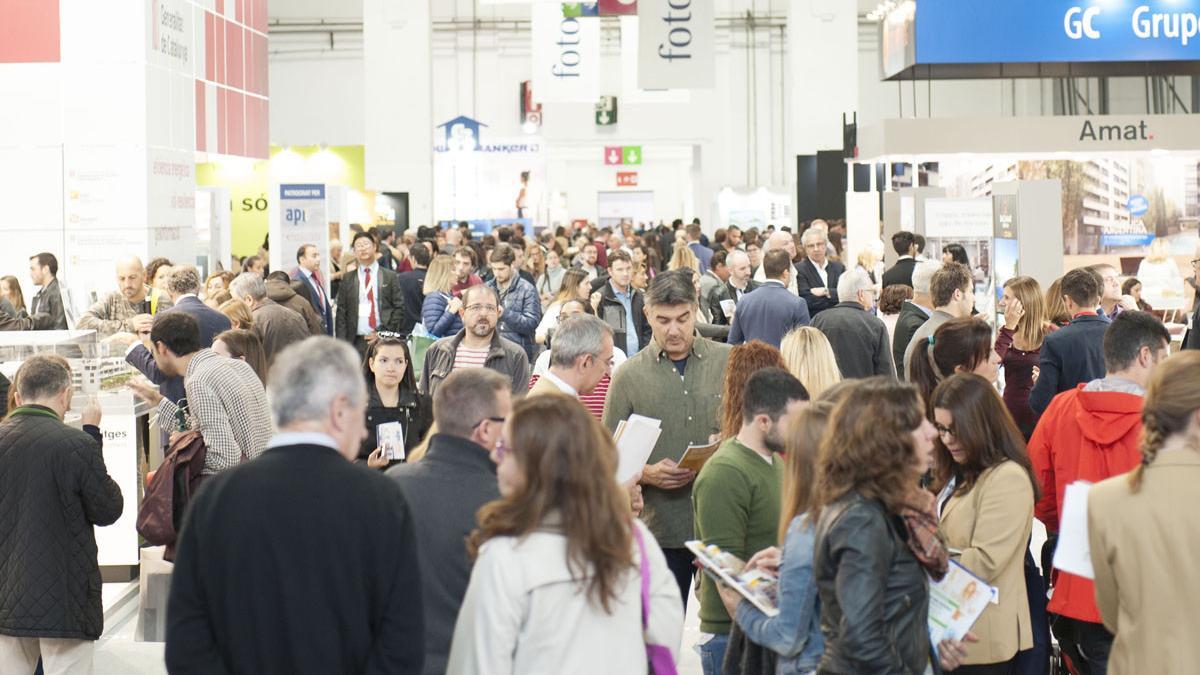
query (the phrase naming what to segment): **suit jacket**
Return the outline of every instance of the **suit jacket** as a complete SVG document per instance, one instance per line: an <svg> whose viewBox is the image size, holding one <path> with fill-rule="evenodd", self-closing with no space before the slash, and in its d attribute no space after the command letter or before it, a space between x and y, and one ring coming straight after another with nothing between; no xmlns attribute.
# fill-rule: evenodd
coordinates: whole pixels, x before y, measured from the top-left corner
<svg viewBox="0 0 1200 675"><path fill-rule="evenodd" d="M886 326L881 320L863 309L861 305L853 301L844 301L813 318L811 325L822 331L830 341L843 378L865 378L879 375L894 377L895 369L892 361Z"/></svg>
<svg viewBox="0 0 1200 675"><path fill-rule="evenodd" d="M315 312L320 318L324 334L333 335L333 310L331 293L324 295L326 301L322 307L321 299L324 289L318 289L317 285L301 270L297 268L291 273L291 277L296 283L291 286L297 293L311 304Z"/></svg>
<svg viewBox="0 0 1200 675"><path fill-rule="evenodd" d="M159 316L175 312L184 312L194 317L199 325L202 348L210 348L215 336L231 328L230 320L222 313L211 308L194 296L189 296L180 299L179 303L160 312ZM160 385L160 393L172 402L177 403L186 397L183 377L169 377L160 371L151 353L141 344L137 344L126 354L126 361L154 383Z"/></svg>
<svg viewBox="0 0 1200 675"><path fill-rule="evenodd" d="M380 265L376 287L378 295L377 302L379 306L377 329L402 333L405 308L403 294L397 279L397 274ZM358 276L360 270L356 269L346 273L337 295L337 310L335 318L335 335L339 338L353 342L358 333L358 306L361 283Z"/></svg>
<svg viewBox="0 0 1200 675"><path fill-rule="evenodd" d="M796 273L796 284L798 293L806 302L812 316L838 304L837 287L841 274L845 272L845 266L835 261L827 260L826 272L828 279L828 283L823 282L814 263L806 258L793 266ZM829 292L827 296L820 297L813 294L812 289L825 287Z"/></svg>
<svg viewBox="0 0 1200 675"><path fill-rule="evenodd" d="M810 324L810 316L805 300L792 294L777 281L768 281L751 294L747 295L738 306L729 334L728 343L735 345L754 340L759 340L778 348L787 332L798 326L804 326Z"/></svg>
<svg viewBox="0 0 1200 675"><path fill-rule="evenodd" d="M907 374L903 366L905 362L905 354L914 334L930 317L923 309L910 301L905 301L898 316L893 337L892 351L894 362L897 366L898 374L901 380L907 379Z"/></svg>
<svg viewBox="0 0 1200 675"><path fill-rule="evenodd" d="M422 593L413 518L396 484L375 472L351 463L327 446L306 445L276 446L254 461L210 480L190 504L180 536L170 592L165 660L170 673L248 673L306 675L337 673L421 673L423 658ZM260 603L257 598L278 599Z"/></svg>
<svg viewBox="0 0 1200 675"><path fill-rule="evenodd" d="M940 533L945 537L948 547L963 551L956 558L962 565L999 590L999 604L988 606L971 630L979 639L979 643L966 645L966 664L995 663L1010 660L1019 650L1032 648L1033 642L1024 572L1024 556L1030 537L1034 504L1033 484L1029 473L1013 461L1007 460L982 472L971 490L964 494L957 493L946 502L940 517Z"/></svg>
<svg viewBox="0 0 1200 675"><path fill-rule="evenodd" d="M253 329L262 340L265 355L268 365L272 363L276 355L289 345L303 340L311 335L309 327L304 318L294 311L276 303L269 298L264 298L252 311Z"/></svg>
<svg viewBox="0 0 1200 675"><path fill-rule="evenodd" d="M1030 395L1030 408L1039 416L1045 411L1053 397L1059 393L1075 388L1078 384L1105 377L1106 371L1103 355L1103 339L1110 322L1102 317L1092 314L1085 314L1076 317L1066 326L1047 335L1044 341L1039 360L1040 375Z"/></svg>
<svg viewBox="0 0 1200 675"><path fill-rule="evenodd" d="M56 278L35 294L30 305L29 313L34 322L34 330L64 330L68 328L60 283Z"/></svg>
<svg viewBox="0 0 1200 675"><path fill-rule="evenodd" d="M725 300L734 300L736 308L748 293L760 287L760 282L750 279L740 299L736 290L728 281L720 286L713 292L708 309L713 323L719 325L729 325L730 321L721 306L721 302Z"/></svg>
<svg viewBox="0 0 1200 675"><path fill-rule="evenodd" d="M1116 636L1109 658L1108 672L1117 675L1149 674L1176 675L1195 672L1200 659L1200 641L1196 640L1196 627L1200 622L1200 566L1195 565L1200 532L1200 455L1189 449L1159 454L1143 473L1143 484L1136 494L1130 491L1127 475L1115 476L1093 486L1088 495L1088 530L1091 556L1095 574L1096 599L1105 627Z"/></svg>
<svg viewBox="0 0 1200 675"><path fill-rule="evenodd" d="M427 272L427 268L419 268L411 271L398 274L397 279L404 299L404 315L401 332L409 335L415 325L422 322L422 310L425 296L423 288Z"/></svg>
<svg viewBox="0 0 1200 675"><path fill-rule="evenodd" d="M882 287L885 288L892 285L905 285L912 286L912 274L917 262L915 258L906 258L898 261L892 268L885 271L882 278Z"/></svg>

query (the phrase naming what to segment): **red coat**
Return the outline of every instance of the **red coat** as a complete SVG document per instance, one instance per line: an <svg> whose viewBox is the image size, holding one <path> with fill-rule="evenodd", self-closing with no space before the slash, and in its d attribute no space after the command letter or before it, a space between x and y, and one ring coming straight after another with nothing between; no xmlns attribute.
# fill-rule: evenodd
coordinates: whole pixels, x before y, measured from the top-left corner
<svg viewBox="0 0 1200 675"><path fill-rule="evenodd" d="M1133 393L1084 391L1085 383L1055 397L1041 418L1027 448L1043 495L1035 507L1035 516L1043 522L1051 533L1058 531L1061 514L1061 504L1066 486L1078 480L1094 483L1130 471L1141 461L1140 442L1144 398ZM1100 624L1101 618L1095 602L1094 584L1091 580L1055 570L1055 588L1047 608L1051 613Z"/></svg>

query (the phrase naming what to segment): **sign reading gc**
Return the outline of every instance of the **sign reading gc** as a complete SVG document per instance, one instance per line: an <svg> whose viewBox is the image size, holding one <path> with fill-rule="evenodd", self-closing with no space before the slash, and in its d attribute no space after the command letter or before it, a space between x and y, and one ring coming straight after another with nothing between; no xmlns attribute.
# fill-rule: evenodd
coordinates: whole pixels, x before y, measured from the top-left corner
<svg viewBox="0 0 1200 675"><path fill-rule="evenodd" d="M1077 6L1069 9L1064 16L1064 30L1069 39L1078 40L1084 37L1091 39L1098 39L1102 36L1099 31L1095 28L1093 23L1096 17L1101 11L1101 7L1097 6L1090 7L1085 10Z"/></svg>

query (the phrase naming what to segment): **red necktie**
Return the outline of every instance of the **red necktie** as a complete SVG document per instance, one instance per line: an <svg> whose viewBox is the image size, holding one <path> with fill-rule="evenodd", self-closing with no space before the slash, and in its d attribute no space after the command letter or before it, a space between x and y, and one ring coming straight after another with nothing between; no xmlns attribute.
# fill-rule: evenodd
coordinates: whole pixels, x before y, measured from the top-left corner
<svg viewBox="0 0 1200 675"><path fill-rule="evenodd" d="M317 289L319 302L322 310L324 310L326 306L326 301L323 289L323 285L319 277L318 273L314 271L312 274L312 279Z"/></svg>
<svg viewBox="0 0 1200 675"><path fill-rule="evenodd" d="M373 332L377 327L377 320L373 287L371 279L371 272L370 268L365 268L365 283L367 287L367 299L370 304L370 310L368 320L369 327Z"/></svg>

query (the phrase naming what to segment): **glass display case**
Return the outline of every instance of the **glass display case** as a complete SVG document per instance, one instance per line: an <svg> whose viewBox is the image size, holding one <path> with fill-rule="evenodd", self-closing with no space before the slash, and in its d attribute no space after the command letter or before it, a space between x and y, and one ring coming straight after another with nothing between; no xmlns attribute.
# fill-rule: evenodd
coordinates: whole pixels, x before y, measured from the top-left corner
<svg viewBox="0 0 1200 675"><path fill-rule="evenodd" d="M22 362L32 356L40 354L54 354L64 357L71 366L76 394L99 394L103 392L123 391L125 383L137 373L124 359L126 345L101 341L93 330L65 330L60 331L26 331L0 332L0 371L11 379Z"/></svg>

